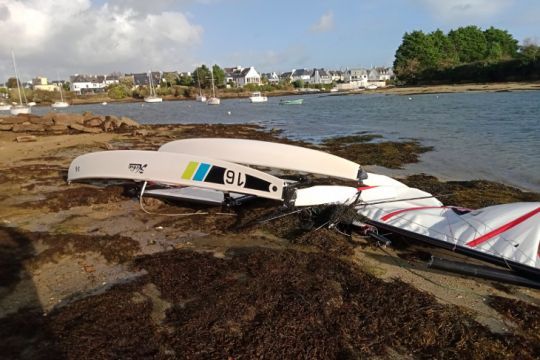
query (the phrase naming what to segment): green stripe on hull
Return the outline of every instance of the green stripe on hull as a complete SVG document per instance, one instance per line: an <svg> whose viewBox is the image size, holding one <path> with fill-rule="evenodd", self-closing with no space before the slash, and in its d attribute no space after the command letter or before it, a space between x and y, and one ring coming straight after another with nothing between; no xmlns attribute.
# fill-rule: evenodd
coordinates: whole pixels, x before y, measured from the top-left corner
<svg viewBox="0 0 540 360"><path fill-rule="evenodd" d="M198 162L190 161L185 170L182 176L182 179L188 180L192 180L191 179L194 173L198 166Z"/></svg>

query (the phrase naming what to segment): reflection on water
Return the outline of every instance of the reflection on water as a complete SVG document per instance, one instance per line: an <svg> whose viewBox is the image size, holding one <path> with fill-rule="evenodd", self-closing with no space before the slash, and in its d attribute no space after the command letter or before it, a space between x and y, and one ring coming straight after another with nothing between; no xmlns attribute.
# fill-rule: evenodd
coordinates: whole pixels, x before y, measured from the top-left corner
<svg viewBox="0 0 540 360"><path fill-rule="evenodd" d="M253 123L272 128L284 129L286 136L314 141L328 137L364 131L382 134L388 139L416 138L426 145L434 145L435 151L422 155L421 162L407 167L410 172L424 172L449 179L473 179L482 178L500 181L540 192L540 91L523 92L440 94L410 96L380 95L330 96L307 95L303 105L279 105L280 98L270 98L267 103L252 104L246 99L223 100L222 105L214 107L194 101L174 101L157 104L140 103L72 106L65 111L74 112L91 111L98 114L111 114L119 116L127 116L143 123ZM49 108L35 108L33 113L42 114Z"/></svg>

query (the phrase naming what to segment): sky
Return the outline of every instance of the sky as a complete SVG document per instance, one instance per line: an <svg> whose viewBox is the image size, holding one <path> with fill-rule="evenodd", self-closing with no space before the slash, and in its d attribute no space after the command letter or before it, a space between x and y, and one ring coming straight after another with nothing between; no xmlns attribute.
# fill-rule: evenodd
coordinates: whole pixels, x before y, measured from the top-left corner
<svg viewBox="0 0 540 360"><path fill-rule="evenodd" d="M53 79L66 79L73 74L101 74L158 71L191 71L200 64L217 64L222 67L253 66L260 72L282 72L297 68L316 68L337 69L392 65L395 53L405 32L416 30L430 32L439 28L446 32L460 26L475 25L485 29L491 26L506 30L521 43L527 38L540 43L540 0L246 0L0 0L0 82L4 82L15 73L10 52L14 52L19 73L23 82L39 75Z"/></svg>

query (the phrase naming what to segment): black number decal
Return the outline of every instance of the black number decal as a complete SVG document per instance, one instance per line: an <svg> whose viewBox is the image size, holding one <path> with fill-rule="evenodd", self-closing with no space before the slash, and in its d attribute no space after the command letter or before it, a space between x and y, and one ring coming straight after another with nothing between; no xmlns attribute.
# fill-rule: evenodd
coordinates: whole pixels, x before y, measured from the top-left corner
<svg viewBox="0 0 540 360"><path fill-rule="evenodd" d="M236 173L235 171L231 170L226 170L224 178L224 182L227 184L233 185L241 187L245 184L245 176L240 172Z"/></svg>

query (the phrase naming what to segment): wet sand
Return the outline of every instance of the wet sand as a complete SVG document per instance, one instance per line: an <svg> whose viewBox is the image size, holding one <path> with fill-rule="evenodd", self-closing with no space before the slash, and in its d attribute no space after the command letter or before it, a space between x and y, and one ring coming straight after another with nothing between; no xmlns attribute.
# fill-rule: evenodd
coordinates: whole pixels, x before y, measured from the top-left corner
<svg viewBox="0 0 540 360"><path fill-rule="evenodd" d="M205 207L183 203L171 204L156 199L144 198L145 213L140 209L136 186L130 183L66 185L67 168L72 159L80 154L107 149L155 149L171 139L194 137L237 137L293 143L277 134L252 125L146 125L146 136L127 133L38 136L36 143L14 143L15 134L0 131L0 184L0 280L0 353L7 358L61 358L278 358L538 358L540 354L540 291L473 279L427 269L426 260L430 254L455 259L461 256L394 237L392 247L380 248L356 232L349 236L317 225L326 217L302 213L258 224L257 220L275 215L280 203L258 199L239 208ZM433 193L451 193L444 203L475 207L514 201L540 201L540 195L485 181L445 183L427 175L415 175L403 181ZM398 167L417 160L421 153L430 150L417 143L370 142L367 138L341 138L324 143L322 149L364 164ZM204 211L210 214L189 216L177 215Z"/></svg>

